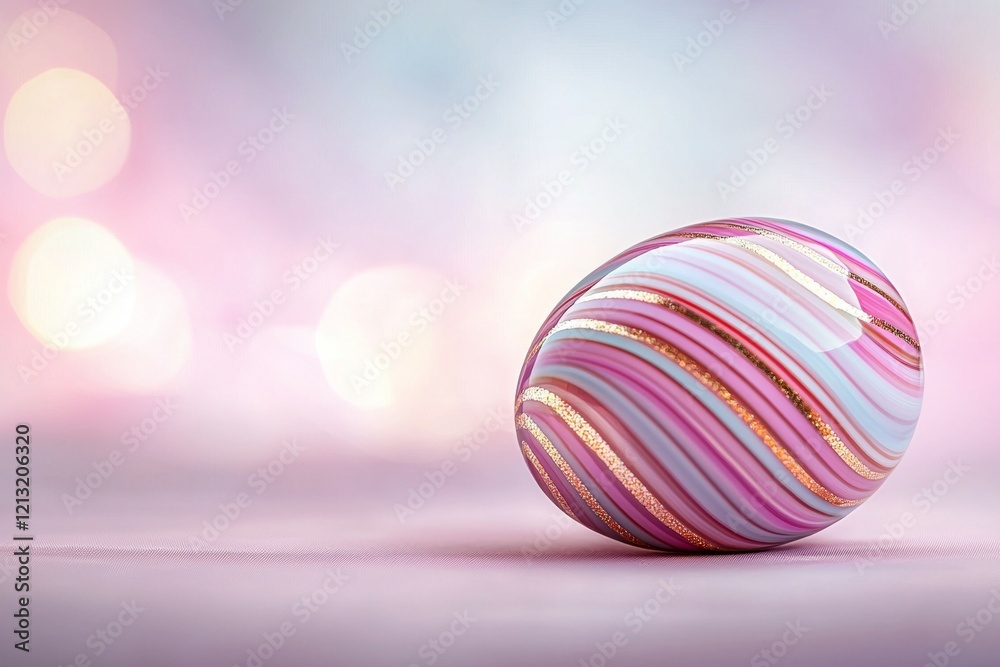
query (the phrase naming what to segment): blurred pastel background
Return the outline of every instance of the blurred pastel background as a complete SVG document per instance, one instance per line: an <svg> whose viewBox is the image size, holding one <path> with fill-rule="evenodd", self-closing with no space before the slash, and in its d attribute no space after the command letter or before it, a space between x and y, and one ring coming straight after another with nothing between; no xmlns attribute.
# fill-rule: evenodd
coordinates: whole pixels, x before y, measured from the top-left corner
<svg viewBox="0 0 1000 667"><path fill-rule="evenodd" d="M72 560L105 549L236 554L496 554L504 562L539 550L539 535L559 533L542 551L567 555L576 574L558 568L549 633L493 653L507 631L544 622L522 572L509 566L476 596L476 572L440 573L440 561L387 561L390 574L371 574L372 587L413 585L405 567L444 582L408 598L356 599L339 611L347 664L428 664L418 648L456 613L504 587L508 597L441 664L502 664L529 656L578 665L622 619L618 609L579 596L595 572L573 556L608 549L603 578L624 551L577 526L560 526L521 461L511 422L514 382L529 341L553 304L586 273L625 247L674 227L729 216L770 216L802 221L848 240L874 260L899 288L920 328L927 370L924 414L906 460L878 494L846 520L801 545L816 560L837 549L843 568L815 585L870 592L874 575L857 575L855 558L961 552L922 580L967 594L941 603L943 618L902 618L896 646L910 646L917 665L996 584L1000 451L996 446L998 377L1000 157L1000 6L993 0L907 2L751 0L675 3L603 0L330 2L5 0L0 7L0 109L4 114L0 186L0 269L8 289L0 304L0 424L30 423L33 436L33 531L54 559L48 578L68 588L41 594L72 628L44 657L66 665L120 601L168 570L184 585L212 588L221 614L246 603L242 581L283 572L205 571L210 565L144 565L134 552L115 573ZM155 646L189 659L240 665L269 621L182 648L165 642L182 602L157 583L163 631L137 630L108 652L104 664L124 664ZM674 645L679 664L744 664L765 644L750 626L747 644L720 644L720 662L690 662L707 639ZM835 640L854 631L829 625L832 638L803 644L784 664L821 664L819 655L861 661ZM627 601L653 592L661 561L610 591ZM268 664L312 664L323 643L319 635L279 654ZM965 650L963 665L985 664L1000 642L999 628ZM651 632L616 664L637 664L666 650ZM877 541L908 510L920 520L884 554ZM91 570L111 587L103 606L83 603L99 593L78 581ZM242 494L253 500L219 531L205 529ZM801 611L798 598L773 608L774 633ZM966 547L990 565L961 583ZM400 630L396 641L375 646L380 623ZM969 470L955 483L938 483L958 461ZM914 496L937 483L930 510ZM707 603L684 618L715 613ZM267 606L247 614L270 619Z"/></svg>

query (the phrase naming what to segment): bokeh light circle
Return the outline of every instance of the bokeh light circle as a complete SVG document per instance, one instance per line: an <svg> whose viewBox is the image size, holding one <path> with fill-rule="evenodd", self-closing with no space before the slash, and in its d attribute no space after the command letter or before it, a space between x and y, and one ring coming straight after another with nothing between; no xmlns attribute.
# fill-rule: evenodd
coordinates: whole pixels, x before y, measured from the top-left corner
<svg viewBox="0 0 1000 667"><path fill-rule="evenodd" d="M15 311L23 324L38 340L61 349L83 349L100 345L120 333L131 320L135 299L135 268L131 255L115 235L97 223L81 218L66 217L53 220L43 225L23 242L13 260L9 283L9 296Z"/></svg>
<svg viewBox="0 0 1000 667"><path fill-rule="evenodd" d="M435 341L428 322L418 314L441 291L444 280L434 272L417 266L390 265L364 271L351 278L339 288L328 303L316 335L316 346L326 377L338 395L353 406L364 408L378 408L393 405L431 371Z"/></svg>
<svg viewBox="0 0 1000 667"><path fill-rule="evenodd" d="M96 384L114 389L136 392L149 392L161 389L173 381L192 355L193 335L187 302L181 290L169 276L158 268L142 261L135 261L135 302L130 319L118 334L88 357L86 364L90 369L87 374Z"/></svg>
<svg viewBox="0 0 1000 667"><path fill-rule="evenodd" d="M4 144L7 156L14 170L32 187L41 194L56 198L65 198L89 192L107 183L117 175L128 156L131 131L129 116L125 108L105 85L89 74L69 68L53 68L31 79L17 90L9 103L4 122Z"/></svg>
<svg viewBox="0 0 1000 667"><path fill-rule="evenodd" d="M462 318L461 310L473 305L462 281L413 264L390 264L363 270L340 285L327 304L314 336L316 355L327 381L341 401L326 411L330 416L332 430L379 458L398 460L428 460L439 456L481 416L468 410L462 370L451 358L461 333L454 324Z"/></svg>
<svg viewBox="0 0 1000 667"><path fill-rule="evenodd" d="M4 55L0 60L0 81L11 90L15 90L33 77L49 69L60 67L70 67L92 75L113 90L118 90L119 62L116 46L108 33L88 19L54 2L45 2L24 11L11 22L4 33Z"/></svg>

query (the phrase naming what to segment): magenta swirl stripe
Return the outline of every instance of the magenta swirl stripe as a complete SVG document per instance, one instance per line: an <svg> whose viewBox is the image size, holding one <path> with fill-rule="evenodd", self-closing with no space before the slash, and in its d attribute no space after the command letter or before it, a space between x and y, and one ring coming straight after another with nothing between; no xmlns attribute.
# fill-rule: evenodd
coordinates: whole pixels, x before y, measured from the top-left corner
<svg viewBox="0 0 1000 667"><path fill-rule="evenodd" d="M629 544L672 551L725 551L767 548L807 536L839 520L873 493L898 462L912 436L920 409L923 375L917 332L899 293L873 263L856 250L829 235L795 223L770 219L730 219L695 225L650 239L618 255L583 280L554 309L533 341L518 382L516 420L522 451L539 486L561 509L595 531Z"/></svg>

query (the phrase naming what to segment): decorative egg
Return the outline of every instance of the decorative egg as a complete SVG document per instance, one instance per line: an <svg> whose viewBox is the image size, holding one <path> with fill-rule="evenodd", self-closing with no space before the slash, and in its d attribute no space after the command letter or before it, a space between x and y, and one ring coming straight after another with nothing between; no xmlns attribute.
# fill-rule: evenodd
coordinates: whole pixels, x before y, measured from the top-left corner
<svg viewBox="0 0 1000 667"><path fill-rule="evenodd" d="M878 268L856 249L821 231L793 222L771 219L730 219L694 225L652 238L619 254L581 281L549 315L530 347L519 379L515 409L518 439L529 469L542 490L569 516L595 531L628 544L673 552L724 552L769 548L811 535L841 519L870 496L896 466L911 439L921 406L923 369L916 329L901 296Z"/></svg>

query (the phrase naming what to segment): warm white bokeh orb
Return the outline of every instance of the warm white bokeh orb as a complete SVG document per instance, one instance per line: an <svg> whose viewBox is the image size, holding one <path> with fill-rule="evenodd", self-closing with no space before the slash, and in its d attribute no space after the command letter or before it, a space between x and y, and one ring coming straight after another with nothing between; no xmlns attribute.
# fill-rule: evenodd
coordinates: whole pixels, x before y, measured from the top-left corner
<svg viewBox="0 0 1000 667"><path fill-rule="evenodd" d="M9 296L15 311L23 324L38 340L61 349L83 349L100 345L122 332L131 319L135 300L135 267L129 252L115 235L100 225L85 219L67 217L53 220L45 224L28 237L18 250L12 264L9 282Z"/></svg>
<svg viewBox="0 0 1000 667"><path fill-rule="evenodd" d="M472 305L463 285L437 272L414 265L401 264L376 267L357 274L342 284L329 301L315 335L316 354L327 380L341 401L327 411L333 423L327 425L343 434L365 435L347 439L382 458L417 459L439 456L481 416L465 409L468 398L463 391L461 368L456 368L452 354L461 333L455 325L463 320L460 310Z"/></svg>
<svg viewBox="0 0 1000 667"><path fill-rule="evenodd" d="M172 381L184 367L191 356L193 336L187 302L180 288L161 270L147 263L139 261L135 263L135 302L131 318L121 331L88 357L85 363L90 370L87 374L94 383L113 389L135 392L150 392L162 389Z"/></svg>
<svg viewBox="0 0 1000 667"><path fill-rule="evenodd" d="M69 68L53 68L29 80L16 91L9 104L4 121L4 144L7 156L13 168L27 183L41 194L56 198L70 197L88 192L100 187L115 177L123 166L129 152L131 128L127 111L103 83L89 74Z"/></svg>
<svg viewBox="0 0 1000 667"><path fill-rule="evenodd" d="M339 288L328 303L316 335L316 346L326 377L339 396L354 407L377 408L391 406L416 386L432 371L436 343L435 333L419 314L419 310L436 297L445 284L444 278L429 270L417 266L391 265L364 271L352 277Z"/></svg>
<svg viewBox="0 0 1000 667"><path fill-rule="evenodd" d="M5 27L3 56L0 60L0 81L11 90L15 90L31 78L49 69L60 67L70 67L92 75L114 91L118 89L119 64L117 50L111 37L93 22L56 2L47 7L37 5L24 11Z"/></svg>
<svg viewBox="0 0 1000 667"><path fill-rule="evenodd" d="M476 302L483 306L483 316L474 320L479 324L478 336L490 336L494 320L487 314L499 312L509 334L495 342L506 349L501 356L511 364L507 377L515 377L528 347L540 324L565 295L585 276L619 252L640 239L616 234L617 230L599 222L554 216L542 220L524 229L496 260L496 264L488 273L492 279L489 294Z"/></svg>

